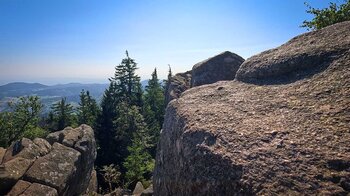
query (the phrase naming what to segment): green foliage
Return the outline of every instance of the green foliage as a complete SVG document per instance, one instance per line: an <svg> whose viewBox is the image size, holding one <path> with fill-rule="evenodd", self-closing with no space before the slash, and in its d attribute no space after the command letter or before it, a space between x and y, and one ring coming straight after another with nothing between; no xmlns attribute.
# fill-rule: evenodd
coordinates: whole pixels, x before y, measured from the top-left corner
<svg viewBox="0 0 350 196"><path fill-rule="evenodd" d="M314 18L310 21L304 21L302 26L300 27L305 27L309 30L315 30L320 29L333 24L345 21L349 21L350 19L350 0L346 0L343 4L339 5L336 4L331 2L327 8L321 9L312 8L308 3L304 3L308 8L307 13L314 15Z"/></svg>
<svg viewBox="0 0 350 196"><path fill-rule="evenodd" d="M134 124L134 129L132 141L132 145L128 147L129 156L125 160L123 164L127 171L125 176L127 180L128 184L130 184L139 181L144 181L146 176L150 174L153 170L154 166L154 160L146 149L152 146L151 142L151 137L148 132L146 125L143 120L142 115L138 111L135 106L130 109L129 113L132 120Z"/></svg>
<svg viewBox="0 0 350 196"><path fill-rule="evenodd" d="M164 109L165 105L164 98L164 92L162 87L157 76L157 71L156 68L152 74L152 78L148 81L148 85L146 87L144 97L144 110L143 108L144 117L148 126L149 132L153 139L152 142L153 147L150 151L153 157L155 157L156 149L156 145L159 139L160 131L161 128L164 120Z"/></svg>
<svg viewBox="0 0 350 196"><path fill-rule="evenodd" d="M26 97L21 97L17 103L13 103L9 104L11 111L7 112L0 113L0 146L5 147L9 146L12 142L19 139L24 136L31 138L46 136L46 132L38 127L39 115L43 107L38 96L28 96Z"/></svg>
<svg viewBox="0 0 350 196"><path fill-rule="evenodd" d="M115 164L111 164L107 166L106 165L101 168L103 169L99 170L103 173L102 177L103 176L104 181L108 183L109 189L109 190L111 193L114 189L114 187L118 186L120 182L121 172L120 174L119 167L114 165Z"/></svg>
<svg viewBox="0 0 350 196"><path fill-rule="evenodd" d="M78 116L78 124L85 124L89 125L94 128L95 128L95 125L97 117L100 111L100 110L95 99L94 99L90 96L89 91L86 91L86 93L83 89L80 95L80 101L78 109L77 118Z"/></svg>
<svg viewBox="0 0 350 196"><path fill-rule="evenodd" d="M97 120L96 135L100 149L97 158L97 165L107 165L113 163L120 165L127 155L127 146L131 140L133 129L130 123L128 112L129 108L127 107L135 106L142 107L142 90L140 81L140 77L136 75L137 65L135 61L129 57L127 50L126 52L126 58L124 58L120 64L115 67L115 72L114 77L110 78L110 85L108 90L106 90L101 104L102 111Z"/></svg>
<svg viewBox="0 0 350 196"><path fill-rule="evenodd" d="M134 105L141 106L142 104L142 90L140 81L140 77L136 75L135 71L137 70L137 64L134 59L130 58L128 53L126 50L126 56L119 65L115 67L115 75L110 80L111 82L115 82L117 88L117 92L118 98L121 100L118 102L122 102L122 101L126 102L130 105Z"/></svg>
<svg viewBox="0 0 350 196"><path fill-rule="evenodd" d="M97 141L98 147L96 163L97 167L98 166L108 165L116 161L116 157L114 152L118 144L116 144L114 139L115 137L115 132L113 120L116 118L117 112L117 103L116 86L115 82L111 82L108 89L106 89L102 99L101 106L101 111L97 118L95 132L95 136Z"/></svg>
<svg viewBox="0 0 350 196"><path fill-rule="evenodd" d="M62 130L66 127L68 126L72 126L76 125L75 122L75 117L73 114L73 107L71 104L67 103L66 98L62 98L61 101L57 102L58 103L53 104L52 109L53 115L53 119L55 126L54 125L54 130Z"/></svg>
<svg viewBox="0 0 350 196"><path fill-rule="evenodd" d="M30 126L30 128L28 128L28 129L24 131L23 136L24 137L31 139L38 138L45 138L49 132L44 129L40 127L36 126Z"/></svg>
<svg viewBox="0 0 350 196"><path fill-rule="evenodd" d="M115 67L115 72L114 77L110 78L110 84L103 97L101 104L101 111L96 120L95 136L98 142L98 151L96 165L99 166L114 164L119 165L121 174L120 179L127 182L127 186L139 180L145 182L149 179L154 166L154 161L152 158L155 154L156 145L158 141L160 131L164 118L164 91L158 79L156 70L152 73L152 78L148 83L144 96L141 88L140 77L136 75L137 65L134 60L130 58L126 51L126 56L119 65ZM106 179L109 188L112 188Z"/></svg>
<svg viewBox="0 0 350 196"><path fill-rule="evenodd" d="M164 91L164 96L167 91L168 91L170 84L172 76L172 71L170 65L168 65L169 67L167 78L168 79L164 80L164 87L163 85Z"/></svg>

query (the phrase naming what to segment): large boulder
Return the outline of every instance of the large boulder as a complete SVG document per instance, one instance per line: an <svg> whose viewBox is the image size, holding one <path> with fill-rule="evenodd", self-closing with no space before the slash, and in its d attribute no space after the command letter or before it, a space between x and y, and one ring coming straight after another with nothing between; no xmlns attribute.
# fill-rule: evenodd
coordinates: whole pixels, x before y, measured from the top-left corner
<svg viewBox="0 0 350 196"><path fill-rule="evenodd" d="M292 39L288 42L277 48L266 51L247 59L240 67L236 74L236 78L240 81L262 84L269 84L288 83L314 74L323 70L340 55L349 50L350 46L349 29L349 21L348 21L319 30L300 35Z"/></svg>
<svg viewBox="0 0 350 196"><path fill-rule="evenodd" d="M199 86L206 84L211 84L220 81L229 80L233 80L239 67L244 61L242 57L236 54L227 51L220 54L210 58L193 66L192 71L191 87Z"/></svg>
<svg viewBox="0 0 350 196"><path fill-rule="evenodd" d="M88 125L83 125L74 129L69 127L63 130L48 135L47 140L39 138L34 139L33 141L25 138L13 143L4 154L3 162L0 166L0 195L7 194L14 195L18 194L31 195L80 195L86 192L89 186L95 192L97 188L96 173L94 175L94 162L96 158L96 144L93 130ZM24 192L21 187L27 187ZM26 181L19 181L21 179ZM28 189L28 182L30 185Z"/></svg>
<svg viewBox="0 0 350 196"><path fill-rule="evenodd" d="M179 98L182 93L191 87L191 71L188 71L184 73L179 73L170 78L170 79L166 88L165 99L165 103L168 104L171 100Z"/></svg>
<svg viewBox="0 0 350 196"><path fill-rule="evenodd" d="M17 196L22 194L25 190L31 186L31 183L26 181L20 180L15 184L16 185L12 187L11 191L7 193L7 196Z"/></svg>
<svg viewBox="0 0 350 196"><path fill-rule="evenodd" d="M79 163L81 160L81 153L74 149L65 146L59 143L54 143L52 147L52 151L45 156L39 158L30 168L25 174L24 179L31 182L36 182L42 184L47 185L56 189L60 194L64 195L68 195L68 193L73 193L74 186L70 186L73 182L77 172Z"/></svg>
<svg viewBox="0 0 350 196"><path fill-rule="evenodd" d="M263 53L247 60L237 73L239 81L223 81L212 84L189 89L177 99L170 102L167 107L163 129L158 147L153 182L155 195L332 195L346 195L350 193L350 131L349 115L350 111L350 32L350 22L345 22L299 36L278 48ZM298 66L291 72L303 70L304 77L299 77L270 85L263 85L270 77L274 78L291 73L283 71L277 71L279 66ZM321 62L321 70L304 69L305 62L312 66L319 66L320 59L326 59ZM296 60L298 55L303 54L303 61ZM305 44L302 40L307 41L314 40L314 42ZM315 58L314 51L318 51L319 56Z"/></svg>
<svg viewBox="0 0 350 196"><path fill-rule="evenodd" d="M36 183L33 183L27 188L25 190L20 196L32 196L37 195L37 196L41 195L50 196L58 196L57 190L51 187L44 185Z"/></svg>
<svg viewBox="0 0 350 196"><path fill-rule="evenodd" d="M44 140L46 142L44 145L43 139L35 139L36 143L35 143L29 139L25 138L23 138L20 140L12 143L8 149L7 149L5 154L3 158L3 162L6 162L17 157L20 157L28 159L35 159L48 153L51 147L49 143L48 142ZM41 145L43 146L38 146L37 144Z"/></svg>
<svg viewBox="0 0 350 196"><path fill-rule="evenodd" d="M16 184L16 183L25 173L34 161L35 160L31 160L20 157L15 157L17 158L12 159L9 161L4 163L3 166L3 170L5 170L0 173L0 194L6 193L6 192L10 190L12 186Z"/></svg>

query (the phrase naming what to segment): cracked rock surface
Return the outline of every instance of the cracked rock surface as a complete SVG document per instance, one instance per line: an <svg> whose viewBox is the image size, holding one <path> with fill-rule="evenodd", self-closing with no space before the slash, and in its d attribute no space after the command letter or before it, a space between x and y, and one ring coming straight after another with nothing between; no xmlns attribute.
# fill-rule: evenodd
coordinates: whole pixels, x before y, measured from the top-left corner
<svg viewBox="0 0 350 196"><path fill-rule="evenodd" d="M96 158L96 144L93 130L88 125L82 125L75 129L68 127L61 131L55 132L48 135L46 140L39 138L32 140L25 138L13 143L6 151L1 149L2 161L0 168L0 195L8 194L13 196L20 195L80 195L85 193L88 187L96 187L98 186L91 185L90 180L94 170L94 161ZM88 190L92 192L96 190Z"/></svg>

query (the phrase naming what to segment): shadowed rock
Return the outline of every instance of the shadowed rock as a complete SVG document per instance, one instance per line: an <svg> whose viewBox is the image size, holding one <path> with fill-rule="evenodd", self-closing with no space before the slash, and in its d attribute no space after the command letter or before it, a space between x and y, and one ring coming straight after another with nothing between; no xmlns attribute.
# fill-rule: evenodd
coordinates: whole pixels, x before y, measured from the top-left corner
<svg viewBox="0 0 350 196"><path fill-rule="evenodd" d="M206 84L211 84L220 81L229 80L233 80L240 65L244 62L243 58L236 54L227 51L220 54L210 58L193 66L192 71L191 87L199 86Z"/></svg>
<svg viewBox="0 0 350 196"><path fill-rule="evenodd" d="M182 93L191 87L191 71L190 71L183 73L179 73L173 76L170 80L167 87L165 95L165 103L168 104L171 100L179 98Z"/></svg>

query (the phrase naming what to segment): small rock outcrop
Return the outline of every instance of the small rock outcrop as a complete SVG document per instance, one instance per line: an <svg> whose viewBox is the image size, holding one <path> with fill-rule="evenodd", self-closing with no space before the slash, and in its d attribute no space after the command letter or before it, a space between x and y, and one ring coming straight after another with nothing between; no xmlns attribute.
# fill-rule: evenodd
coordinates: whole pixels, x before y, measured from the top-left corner
<svg viewBox="0 0 350 196"><path fill-rule="evenodd" d="M240 66L244 61L242 57L236 54L227 51L220 54L210 58L193 66L192 71L191 87L198 86L206 84L211 84L219 81L232 80L234 79L237 71Z"/></svg>
<svg viewBox="0 0 350 196"><path fill-rule="evenodd" d="M189 89L177 99L170 102L167 107L163 129L158 147L153 183L155 195L348 195L350 191L350 116L350 22L344 22L298 36L281 46L252 57L242 64L237 73L235 81L223 81Z"/></svg>
<svg viewBox="0 0 350 196"><path fill-rule="evenodd" d="M141 195L141 193L145 190L143 184L141 182L137 182L137 185L136 183L135 187L133 191L133 195Z"/></svg>
<svg viewBox="0 0 350 196"><path fill-rule="evenodd" d="M179 98L182 93L191 87L191 71L188 71L184 73L179 73L175 75L172 77L171 78L168 84L165 95L165 103L168 104L171 100Z"/></svg>
<svg viewBox="0 0 350 196"><path fill-rule="evenodd" d="M16 195L77 195L85 193L90 185L90 189L97 188L91 180L95 180L93 175L94 167L94 161L96 157L96 144L93 130L88 125L82 125L75 129L69 127L61 131L55 132L48 135L46 140L39 138L32 140L25 138L13 143L3 154L2 162L0 166L0 195L6 194L15 196Z"/></svg>
<svg viewBox="0 0 350 196"><path fill-rule="evenodd" d="M233 80L240 65L244 62L243 58L236 54L227 51L220 54L210 58L197 64L193 66L192 70L184 73L179 73L173 76L170 80L168 85L166 89L165 98L165 103L168 104L171 100L179 98L183 92L193 87L202 85L207 84L211 84L220 81L229 80Z"/></svg>

